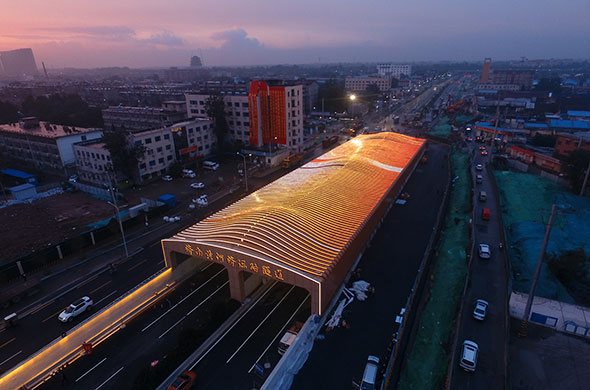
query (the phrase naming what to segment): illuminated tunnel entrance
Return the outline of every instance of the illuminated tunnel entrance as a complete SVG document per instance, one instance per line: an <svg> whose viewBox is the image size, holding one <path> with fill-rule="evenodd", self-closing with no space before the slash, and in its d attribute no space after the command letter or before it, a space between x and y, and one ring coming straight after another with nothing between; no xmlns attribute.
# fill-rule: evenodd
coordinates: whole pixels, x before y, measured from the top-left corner
<svg viewBox="0 0 590 390"><path fill-rule="evenodd" d="M380 133L359 136L342 145L170 238L161 241L167 267L175 267L186 257L222 264L228 271L232 298L242 301L261 283L267 280L277 280L306 289L311 294L311 311L321 315L344 280L347 274L413 171L424 150L426 141L395 133Z"/></svg>

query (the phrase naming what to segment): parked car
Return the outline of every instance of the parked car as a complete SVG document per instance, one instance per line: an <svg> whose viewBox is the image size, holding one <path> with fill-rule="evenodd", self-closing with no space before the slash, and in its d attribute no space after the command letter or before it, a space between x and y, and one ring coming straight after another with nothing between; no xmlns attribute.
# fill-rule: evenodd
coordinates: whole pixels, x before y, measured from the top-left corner
<svg viewBox="0 0 590 390"><path fill-rule="evenodd" d="M203 168L206 169L212 170L216 170L219 168L219 164L212 161L204 161L203 164Z"/></svg>
<svg viewBox="0 0 590 390"><path fill-rule="evenodd" d="M79 180L79 176L75 174L73 175L71 175L68 180L71 183L75 183Z"/></svg>
<svg viewBox="0 0 590 390"><path fill-rule="evenodd" d="M483 169L483 165L481 164L477 164L475 168L476 168L477 171L482 171Z"/></svg>
<svg viewBox="0 0 590 390"><path fill-rule="evenodd" d="M205 187L204 183L200 182L195 182L197 183L191 183L190 187L194 189L203 189Z"/></svg>
<svg viewBox="0 0 590 390"><path fill-rule="evenodd" d="M64 322L71 322L75 317L88 310L92 309L93 301L87 296L85 296L70 305L63 311L62 311L58 317L59 321Z"/></svg>
<svg viewBox="0 0 590 390"><path fill-rule="evenodd" d="M189 390L193 386L196 381L197 377L196 373L192 371L185 371L175 379L173 383L169 386L167 390Z"/></svg>
<svg viewBox="0 0 590 390"><path fill-rule="evenodd" d="M483 150L481 153L482 156L487 156L488 154L487 150Z"/></svg>
<svg viewBox="0 0 590 390"><path fill-rule="evenodd" d="M192 171L184 173L183 172L183 177L188 178L196 178L196 174Z"/></svg>
<svg viewBox="0 0 590 390"><path fill-rule="evenodd" d="M464 340L462 345L462 349L461 358L459 364L464 370L471 372L475 371L477 363L478 350L479 350L478 346L475 342L468 340Z"/></svg>
<svg viewBox="0 0 590 390"><path fill-rule="evenodd" d="M166 175L162 177L163 182L164 181L167 181L168 182L173 180L172 176L168 175Z"/></svg>
<svg viewBox="0 0 590 390"><path fill-rule="evenodd" d="M376 384L376 377L378 372L379 364L379 358L375 356L370 355L368 358L363 375L362 381L360 385L360 390L374 390L376 387L375 382Z"/></svg>
<svg viewBox="0 0 590 390"><path fill-rule="evenodd" d="M490 248L488 244L479 244L479 257L483 259L488 259L491 257L491 253Z"/></svg>
<svg viewBox="0 0 590 390"><path fill-rule="evenodd" d="M483 181L483 176L481 175L476 175L476 183L482 183Z"/></svg>
<svg viewBox="0 0 590 390"><path fill-rule="evenodd" d="M485 319L487 312L488 302L482 299L477 299L476 302L473 313L473 317L476 319L481 321Z"/></svg>

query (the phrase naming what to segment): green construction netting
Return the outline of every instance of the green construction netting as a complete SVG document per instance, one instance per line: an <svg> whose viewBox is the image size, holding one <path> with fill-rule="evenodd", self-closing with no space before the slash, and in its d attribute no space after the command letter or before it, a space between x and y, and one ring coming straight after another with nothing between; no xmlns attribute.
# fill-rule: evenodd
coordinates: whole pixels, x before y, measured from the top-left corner
<svg viewBox="0 0 590 390"><path fill-rule="evenodd" d="M471 177L468 170L469 158L467 154L453 152L452 161L454 182L452 188L449 208L445 218L444 227L440 237L432 274L434 278L431 288L429 299L419 318L418 329L413 345L409 346L409 351L404 362L398 388L403 389L441 389L447 370L447 346L462 293L467 269L467 251L470 245L469 234L469 221L471 214Z"/></svg>
<svg viewBox="0 0 590 390"><path fill-rule="evenodd" d="M446 138L450 136L451 131L451 127L448 123L449 118L445 116L444 115L439 122L433 129L430 133L433 136L437 137Z"/></svg>
<svg viewBox="0 0 590 390"><path fill-rule="evenodd" d="M560 186L548 179L535 175L503 171L494 171L495 177L499 188L503 219L508 241L508 249L511 262L514 290L528 293L543 241L545 230L553 202L558 206L547 248L548 255L559 255L569 250L583 248L586 254L590 253L590 198L579 197L567 192ZM537 286L535 295L566 302L574 303L574 300L560 281L555 278L549 271L546 263L544 263Z"/></svg>

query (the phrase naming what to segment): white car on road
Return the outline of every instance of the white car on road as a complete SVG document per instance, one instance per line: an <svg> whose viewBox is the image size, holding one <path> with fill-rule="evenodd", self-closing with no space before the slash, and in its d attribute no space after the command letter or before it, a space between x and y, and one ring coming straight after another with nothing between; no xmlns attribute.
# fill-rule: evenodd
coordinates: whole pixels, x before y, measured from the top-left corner
<svg viewBox="0 0 590 390"><path fill-rule="evenodd" d="M490 248L488 244L479 244L479 257L483 259L488 259L491 257L491 253Z"/></svg>
<svg viewBox="0 0 590 390"><path fill-rule="evenodd" d="M84 312L92 308L93 302L89 297L85 296L70 305L63 311L62 311L58 317L59 321L64 322L71 322L75 317Z"/></svg>
<svg viewBox="0 0 590 390"><path fill-rule="evenodd" d="M203 189L205 187L204 183L200 182L195 182L197 183L192 183L190 186L191 188L196 189Z"/></svg>
<svg viewBox="0 0 590 390"><path fill-rule="evenodd" d="M488 303L488 302L482 299L477 299L476 302L473 312L473 317L476 319L481 321L485 319L487 313Z"/></svg>
<svg viewBox="0 0 590 390"><path fill-rule="evenodd" d="M202 195L198 198L193 199L192 202L196 204L200 207L204 207L208 205L208 199L206 194Z"/></svg>
<svg viewBox="0 0 590 390"><path fill-rule="evenodd" d="M167 181L168 182L173 180L172 176L168 175L166 175L162 177L163 182L164 181Z"/></svg>

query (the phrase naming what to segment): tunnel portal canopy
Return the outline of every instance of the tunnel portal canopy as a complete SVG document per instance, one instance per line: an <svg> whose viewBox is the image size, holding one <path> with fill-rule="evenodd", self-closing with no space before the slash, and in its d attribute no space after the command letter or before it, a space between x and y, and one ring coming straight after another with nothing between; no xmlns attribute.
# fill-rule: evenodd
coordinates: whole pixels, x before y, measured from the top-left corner
<svg viewBox="0 0 590 390"><path fill-rule="evenodd" d="M162 241L167 266L175 266L174 253L178 252L222 264L228 269L233 298L240 295L232 285L232 273L246 272L285 282L308 289L312 296L312 311L320 314L342 282L372 232L390 204L385 201L387 197L396 196L421 156L425 141L396 133L386 132L359 136L339 146L242 199L168 239Z"/></svg>

